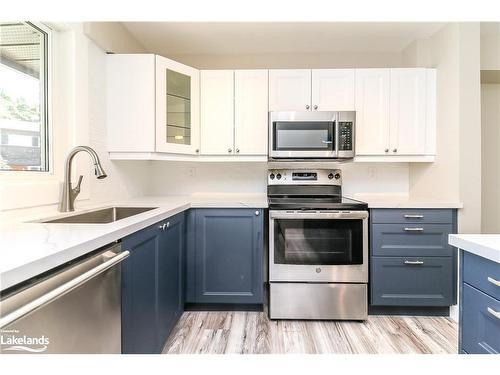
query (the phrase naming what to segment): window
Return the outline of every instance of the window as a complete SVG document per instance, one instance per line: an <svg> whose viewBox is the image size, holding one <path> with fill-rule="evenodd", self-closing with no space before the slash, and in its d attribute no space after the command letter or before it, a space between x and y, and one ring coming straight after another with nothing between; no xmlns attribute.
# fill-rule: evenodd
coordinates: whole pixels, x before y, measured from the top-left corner
<svg viewBox="0 0 500 375"><path fill-rule="evenodd" d="M0 167L2 171L49 171L48 148L48 113L47 109L48 85L48 33L30 22L0 22Z"/></svg>

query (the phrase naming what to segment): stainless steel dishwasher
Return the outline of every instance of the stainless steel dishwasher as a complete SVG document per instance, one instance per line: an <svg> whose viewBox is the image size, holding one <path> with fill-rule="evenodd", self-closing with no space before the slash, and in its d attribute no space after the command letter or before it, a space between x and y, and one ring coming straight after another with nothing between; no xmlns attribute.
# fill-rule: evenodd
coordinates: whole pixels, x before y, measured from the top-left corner
<svg viewBox="0 0 500 375"><path fill-rule="evenodd" d="M80 259L73 261L19 287L2 296L0 302L0 317L1 353L121 353L121 270L120 263L130 255L128 251L121 252L121 243L114 243Z"/></svg>

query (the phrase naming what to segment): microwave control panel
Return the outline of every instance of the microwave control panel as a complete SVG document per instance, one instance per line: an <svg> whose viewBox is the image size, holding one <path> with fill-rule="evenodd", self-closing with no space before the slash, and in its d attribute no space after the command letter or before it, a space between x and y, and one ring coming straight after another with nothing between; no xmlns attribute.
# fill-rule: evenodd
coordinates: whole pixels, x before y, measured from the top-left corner
<svg viewBox="0 0 500 375"><path fill-rule="evenodd" d="M338 147L339 151L349 151L353 150L353 122L342 121L338 123L339 135L339 143Z"/></svg>

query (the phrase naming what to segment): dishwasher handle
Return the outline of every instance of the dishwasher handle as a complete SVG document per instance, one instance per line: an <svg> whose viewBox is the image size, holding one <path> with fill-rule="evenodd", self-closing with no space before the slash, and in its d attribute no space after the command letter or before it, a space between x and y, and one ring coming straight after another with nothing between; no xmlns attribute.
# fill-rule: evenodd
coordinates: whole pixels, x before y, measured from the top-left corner
<svg viewBox="0 0 500 375"><path fill-rule="evenodd" d="M83 273L34 300L24 305L6 316L0 318L0 329L23 317L24 316L56 299L85 283L108 269L120 263L131 254L129 251L124 251L88 271Z"/></svg>

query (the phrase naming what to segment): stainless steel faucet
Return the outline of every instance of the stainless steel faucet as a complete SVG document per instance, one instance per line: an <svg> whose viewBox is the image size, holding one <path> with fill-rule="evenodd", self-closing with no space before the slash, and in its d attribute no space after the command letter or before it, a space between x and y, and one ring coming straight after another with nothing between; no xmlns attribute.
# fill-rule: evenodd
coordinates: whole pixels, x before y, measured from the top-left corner
<svg viewBox="0 0 500 375"><path fill-rule="evenodd" d="M78 152L83 151L87 152L91 156L93 163L96 177L99 179L107 178L107 175L102 167L97 153L91 148L87 146L77 146L69 152L67 157L65 167L64 182L61 201L60 200L59 209L60 212L67 212L74 211L74 202L80 191L81 183L84 176L80 175L78 182L75 188L72 188L71 179L71 164L74 157Z"/></svg>

